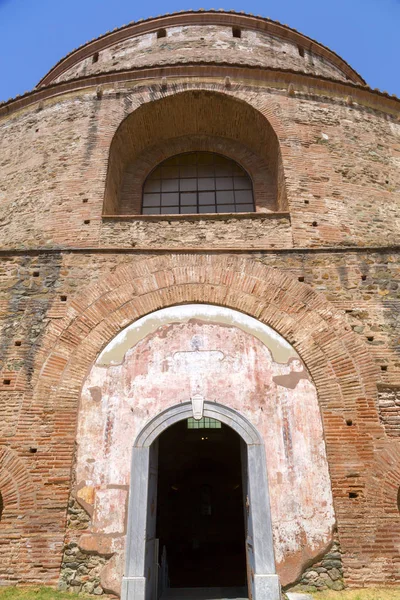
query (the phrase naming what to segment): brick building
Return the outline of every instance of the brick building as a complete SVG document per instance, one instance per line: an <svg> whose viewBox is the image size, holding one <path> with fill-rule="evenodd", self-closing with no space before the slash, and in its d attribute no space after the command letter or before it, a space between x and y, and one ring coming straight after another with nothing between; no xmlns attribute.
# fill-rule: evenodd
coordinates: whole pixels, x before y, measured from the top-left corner
<svg viewBox="0 0 400 600"><path fill-rule="evenodd" d="M0 347L0 580L2 584L38 582L96 594L110 592L126 598L154 600L168 583L172 587L242 587L254 600L278 599L280 585L287 589L299 582L316 587L396 585L400 578L400 335L399 240L400 144L399 99L369 88L349 65L326 47L279 23L245 14L204 11L175 14L130 24L90 42L63 58L30 93L0 105Z"/></svg>

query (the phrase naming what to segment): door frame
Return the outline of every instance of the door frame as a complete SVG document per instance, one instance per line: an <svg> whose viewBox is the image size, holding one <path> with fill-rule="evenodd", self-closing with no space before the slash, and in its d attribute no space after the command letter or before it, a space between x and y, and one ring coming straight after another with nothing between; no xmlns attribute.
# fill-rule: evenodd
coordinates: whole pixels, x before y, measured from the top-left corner
<svg viewBox="0 0 400 600"><path fill-rule="evenodd" d="M253 567L251 575L252 581L248 583L253 600L280 600L280 587L275 565L266 458L264 443L257 429L240 413L224 405L214 402L204 401L204 416L218 420L230 427L239 434L247 448L248 506L251 516L246 543L253 546ZM175 423L193 416L191 402L185 402L167 409L151 420L142 430L135 441L132 454L130 491L128 505L128 523L127 527L125 572L122 583L121 600L158 600L152 596L150 581L152 577L146 570L146 542L149 505L149 487L150 449L153 443L163 431Z"/></svg>

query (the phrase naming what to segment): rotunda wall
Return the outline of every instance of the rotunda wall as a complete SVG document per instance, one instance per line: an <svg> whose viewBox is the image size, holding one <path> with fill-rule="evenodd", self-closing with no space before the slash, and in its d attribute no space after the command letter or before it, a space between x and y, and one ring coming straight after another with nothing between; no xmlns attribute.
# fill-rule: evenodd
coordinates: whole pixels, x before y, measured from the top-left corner
<svg viewBox="0 0 400 600"><path fill-rule="evenodd" d="M117 70L198 62L221 62L278 69L291 69L340 80L346 81L346 74L327 59L295 43L264 32L244 28L240 29L240 38L234 37L232 27L217 25L192 25L171 27L164 30L166 37L158 38L158 31L138 35L112 45L81 60L56 78L56 82L66 81L75 78Z"/></svg>
<svg viewBox="0 0 400 600"><path fill-rule="evenodd" d="M154 86L106 87L99 98L93 88L75 92L39 105L35 104L0 121L1 152L0 157L0 243L3 248L62 247L114 247L277 248L342 245L387 245L399 243L398 207L400 188L399 152L400 124L394 118L360 105L347 105L342 100L317 97L298 92L293 98L285 92L259 86L234 86L228 91L221 84L197 80L191 84L171 80L165 92ZM269 121L278 139L281 151L289 214L230 216L212 215L208 218L189 216L146 218L139 215L128 219L106 218L102 216L110 149L115 133L124 119L142 105L191 88L233 96L253 106L258 114ZM167 117L173 121L185 116L184 101ZM143 149L151 142L144 137L140 140ZM130 132L133 145L137 131ZM234 136L234 122L228 140ZM168 138L162 142L168 149Z"/></svg>
<svg viewBox="0 0 400 600"><path fill-rule="evenodd" d="M271 399L291 410L294 433L308 432L308 446L326 464L315 443L321 440L320 408L346 585L392 585L399 580L400 393L399 330L400 273L399 269L400 125L398 100L363 86L364 80L336 54L292 29L266 19L214 11L164 16L124 27L77 49L55 66L34 91L0 106L0 514L3 542L0 546L0 583L57 583L62 565L80 559L76 574L90 555L91 581L74 577L73 589L98 594L99 573L113 551L109 564L123 556L123 538L111 552L108 533L96 542L95 555L79 551L80 538L91 532L90 517L71 494L84 471L82 434L77 440L78 403L87 376L106 344L133 322L161 308L190 303L206 303L233 309L266 323L294 346L306 368L300 373L293 362L256 366L246 358L247 396L237 383L231 406L241 407L269 435L256 400L261 394L277 431L286 427ZM158 163L177 152L217 151L240 163L252 179L256 212L243 214L139 215L141 183ZM288 550L286 532L282 528L280 570L300 570L320 553L315 546L307 557L297 539ZM95 491L105 512L120 492L99 487ZM321 551L332 539L320 512L315 521L322 523ZM85 388L87 407L98 415L100 402ZM111 403L110 386L103 386L104 418ZM121 181L124 194L127 216L117 212ZM93 449L119 449L110 436ZM134 368L127 364L105 369L125 371L126 383ZM274 191L260 203L260 191L273 181ZM200 111L188 110L188 98L198 97ZM230 353L241 355L242 331ZM263 358L258 339L246 345ZM271 485L278 485L278 471L272 464ZM296 375L295 389L280 385ZM264 385L268 375L273 393L270 400ZM162 410L161 386L157 401L149 405ZM327 476L321 490L321 497L330 490ZM292 459L299 474L300 450ZM157 28L165 28L166 37L157 37ZM316 506L315 496L301 506ZM130 398L126 394L124 408L128 413ZM137 207L132 211L133 185ZM275 435L270 446L280 449ZM113 194L107 196L109 178ZM319 472L313 482L323 482Z"/></svg>

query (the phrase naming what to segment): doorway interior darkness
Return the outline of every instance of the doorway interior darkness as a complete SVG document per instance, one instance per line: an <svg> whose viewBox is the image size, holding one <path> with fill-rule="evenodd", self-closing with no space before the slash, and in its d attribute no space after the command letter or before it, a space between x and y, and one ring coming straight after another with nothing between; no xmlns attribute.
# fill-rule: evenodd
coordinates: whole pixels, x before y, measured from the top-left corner
<svg viewBox="0 0 400 600"><path fill-rule="evenodd" d="M186 419L169 427L159 436L157 520L156 536L159 540L160 553L165 545L168 563L170 583L171 588L185 587L246 586L246 559L241 457L241 438L234 430L218 421L207 419L197 422L192 419Z"/></svg>

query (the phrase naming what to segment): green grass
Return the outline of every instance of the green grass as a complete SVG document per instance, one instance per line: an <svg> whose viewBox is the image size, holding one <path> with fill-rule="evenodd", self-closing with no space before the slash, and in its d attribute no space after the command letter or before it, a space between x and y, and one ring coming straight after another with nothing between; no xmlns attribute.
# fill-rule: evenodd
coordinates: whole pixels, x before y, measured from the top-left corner
<svg viewBox="0 0 400 600"><path fill-rule="evenodd" d="M0 588L0 600L78 600L89 599L93 600L96 596L82 595L65 592L61 592L49 587L14 586ZM331 591L319 592L311 594L315 600L400 600L400 586L399 588L379 589L347 590L339 592Z"/></svg>
<svg viewBox="0 0 400 600"><path fill-rule="evenodd" d="M4 587L0 588L0 600L79 600L90 598L88 595L81 595L65 592L59 592L53 588L41 586L42 587L22 586L12 586L8 587ZM92 600L95 596L89 596Z"/></svg>

